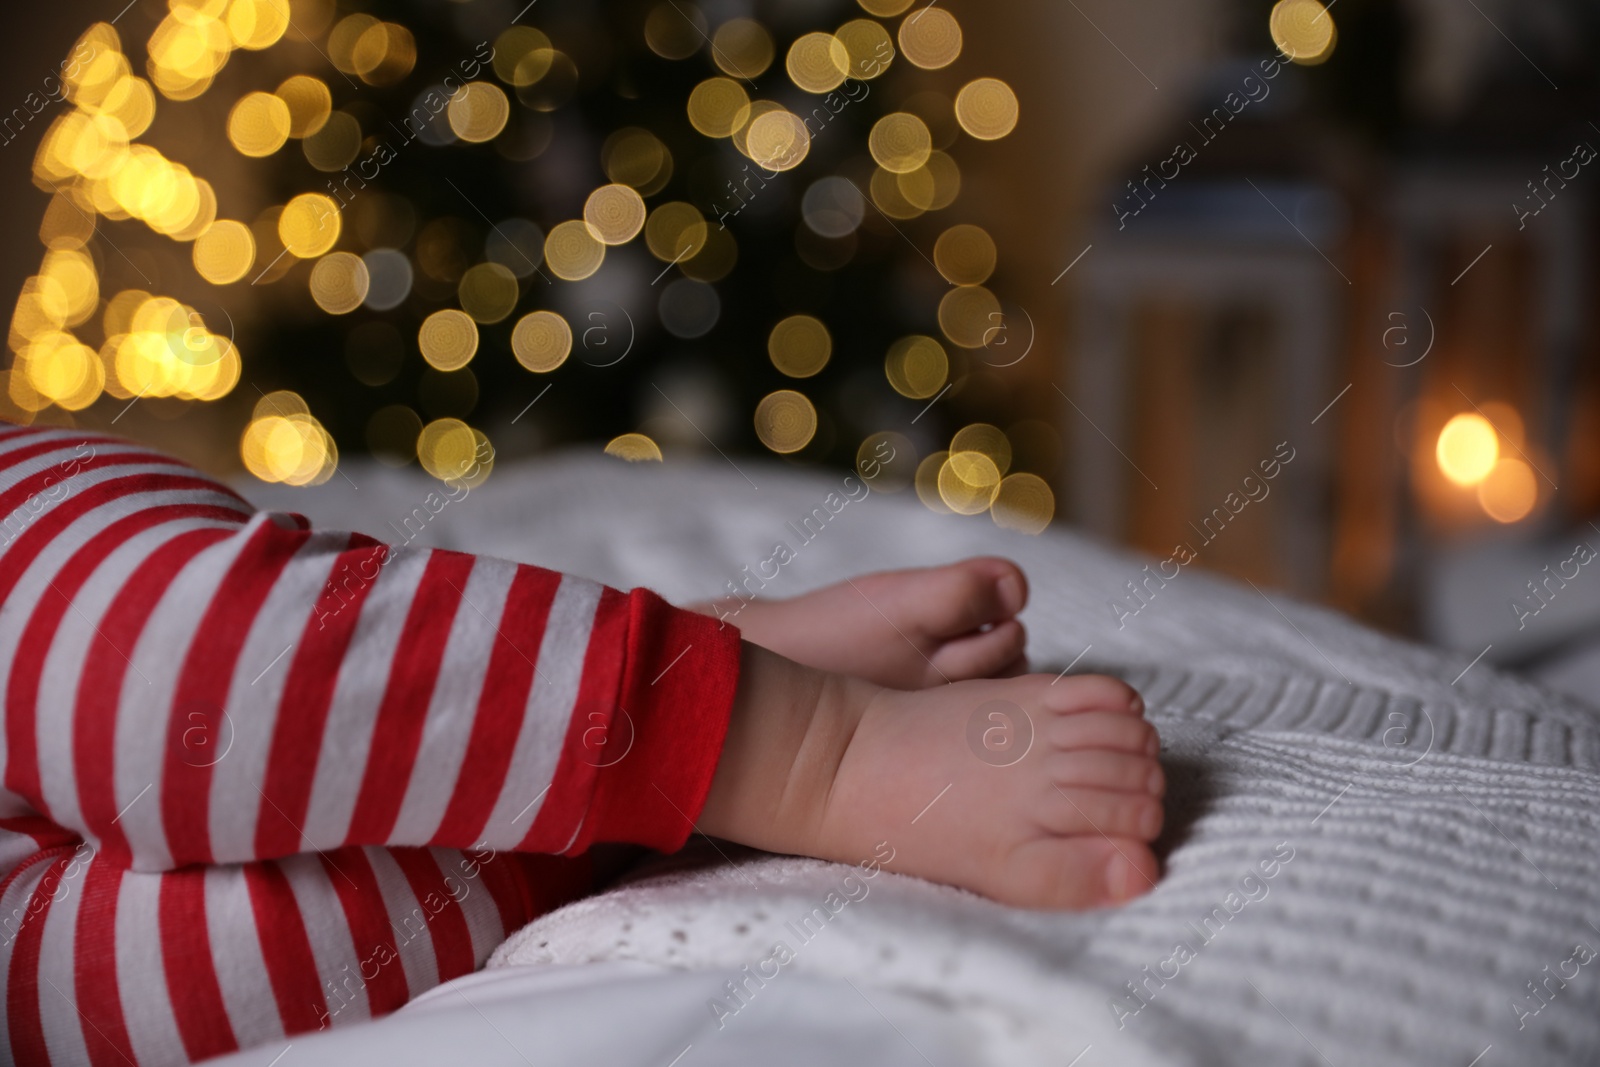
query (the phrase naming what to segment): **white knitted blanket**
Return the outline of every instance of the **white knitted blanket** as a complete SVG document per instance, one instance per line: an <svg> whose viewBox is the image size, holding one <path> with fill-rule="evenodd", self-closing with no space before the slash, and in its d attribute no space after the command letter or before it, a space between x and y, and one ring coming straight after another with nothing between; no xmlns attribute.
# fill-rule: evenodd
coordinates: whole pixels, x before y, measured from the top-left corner
<svg viewBox="0 0 1600 1067"><path fill-rule="evenodd" d="M573 570L622 587L645 584L674 599L711 598L783 540L798 552L766 591L779 597L863 571L997 552L1015 557L1030 574L1033 601L1024 616L1036 669L1112 670L1139 686L1163 734L1170 785L1165 877L1156 891L1122 909L1070 916L1022 912L891 872L846 884L847 867L701 844L616 888L541 918L503 944L490 966L637 960L683 969L728 968L770 976L775 942L792 950L775 975L743 986L754 997L792 971L920 996L963 1015L987 1035L987 1061L1010 1064L1320 1064L1600 1064L1600 716L1587 706L1476 664L1376 634L1334 614L1185 569L1121 628L1108 603L1146 562L1062 532L1032 539L1001 533L985 518L936 517L902 494L850 503L804 546L786 524L816 507L839 479L749 464L637 466L579 457L497 472L487 486L440 512L419 540ZM359 494L338 480L311 494L250 493L257 501L386 536L427 490L403 475L358 469ZM732 994L706 1008L732 1025L744 1002Z"/></svg>

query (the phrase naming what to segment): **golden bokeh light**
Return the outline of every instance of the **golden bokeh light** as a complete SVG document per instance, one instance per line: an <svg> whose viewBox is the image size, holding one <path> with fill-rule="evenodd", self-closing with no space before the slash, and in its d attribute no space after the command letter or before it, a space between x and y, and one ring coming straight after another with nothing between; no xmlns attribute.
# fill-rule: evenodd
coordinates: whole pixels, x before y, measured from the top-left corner
<svg viewBox="0 0 1600 1067"><path fill-rule="evenodd" d="M731 136L735 149L748 158L750 154L748 139L750 128L757 119L772 112L785 110L781 105L771 100L757 99L752 101L744 122Z"/></svg>
<svg viewBox="0 0 1600 1067"><path fill-rule="evenodd" d="M1274 42L1284 56L1300 65L1316 65L1322 63L1331 55L1336 43L1336 28L1330 12L1317 0L1279 0L1272 9L1269 18L1269 30Z"/></svg>
<svg viewBox="0 0 1600 1067"><path fill-rule="evenodd" d="M585 222L596 239L607 245L620 245L632 240L644 228L647 212L643 199L635 189L626 184L614 183L595 189L586 200L583 213Z"/></svg>
<svg viewBox="0 0 1600 1067"><path fill-rule="evenodd" d="M745 134L746 153L754 162L771 171L787 171L797 166L806 158L810 148L810 133L803 120L792 112L780 107L766 112L751 122Z"/></svg>
<svg viewBox="0 0 1600 1067"><path fill-rule="evenodd" d="M429 474L445 482L464 482L469 485L481 483L493 461L493 451L483 434L456 418L440 418L425 425L418 437L416 451L420 463Z"/></svg>
<svg viewBox="0 0 1600 1067"><path fill-rule="evenodd" d="M604 453L631 462L651 461L660 462L664 459L660 449L655 441L648 436L640 433L627 433L612 439L605 447Z"/></svg>
<svg viewBox="0 0 1600 1067"><path fill-rule="evenodd" d="M357 40L351 55L352 64L363 81L370 85L383 86L394 84L410 73L416 62L416 46L414 37L408 29L396 23L382 22L365 30Z"/></svg>
<svg viewBox="0 0 1600 1067"><path fill-rule="evenodd" d="M544 253L546 262L552 273L563 280L576 281L592 276L604 262L606 247L591 231L587 223L581 220L567 220L552 229L546 239Z"/></svg>
<svg viewBox="0 0 1600 1067"><path fill-rule="evenodd" d="M329 0L147 0L148 41L130 42L130 59L114 26L99 23L83 36L96 55L62 76L66 105L47 118L32 168L36 184L52 196L39 231L44 263L19 293L7 336L15 359L0 388L11 410L49 422L109 396L219 400L243 380L239 349L171 291L216 310L174 271L172 246L128 248L151 291L100 292L124 275L96 240L98 224L132 220L189 248L194 273L209 285L280 281L307 260L306 293L329 316L424 305L415 343L429 367L381 425L369 418L389 452L442 478L485 477L493 454L483 433L461 421L479 398L471 363L482 343L508 344L521 368L550 374L572 356L574 328L555 310L520 315L521 285L545 262L551 278L577 282L601 271L609 249L643 236L650 253L682 274L659 301L660 325L678 339L703 337L723 308L714 286L740 261L739 242L686 201L646 206L674 178L675 158L660 137L639 127L615 131L599 151L606 181L587 196L581 216L544 232L525 216L533 201L502 206L485 230L459 203L448 216L379 189L350 200L356 160L379 153L390 133L377 103L358 94L338 112L330 84L390 86L430 115L418 137L429 147L497 142L475 156L485 167L539 158L561 123L544 116L579 91L578 66L541 30L514 24L489 29L494 53L444 84L398 88L417 69L418 41L410 28L377 16L382 6ZM834 32L796 26L789 16L729 18L713 28L694 4L651 0L642 41L656 56L682 60L704 52L709 76L684 72L689 122L700 135L724 140L763 171L788 171L809 158L821 111L802 100L881 76L898 54L925 71L949 66L962 52L962 27L945 9L904 0L858 0L869 17L848 19ZM977 78L950 103L948 84L909 86L935 103L932 121L896 86L897 110L870 126L871 198L891 220L949 207L961 188L960 170L945 152L963 130L980 140L1003 136L1016 125L1016 97L1000 79ZM996 428L974 423L928 468L906 435L882 430L861 441L857 470L884 492L919 483L919 494L944 510L987 507L1007 481L1011 445ZM240 458L254 477L295 486L326 482L338 465L336 442L297 393L265 396L240 434ZM981 286L995 270L994 242L977 226L950 226L932 247L935 266L957 289L940 303L939 325L956 345L986 336L999 302ZM865 160L831 150L823 165L853 194L853 222L798 228L790 254L819 269L838 269L885 235L881 220L864 221ZM208 113L236 152L253 160L274 156L292 139L319 175L287 187L288 203L219 220L217 187L235 214L239 160L227 165L201 128ZM840 429L794 388L764 395L753 412L757 438L773 453L835 447ZM835 340L818 316L793 313L772 325L766 345L773 368L790 379L812 379L829 367ZM365 315L340 344L355 379L374 387L396 381L410 340L393 322ZM890 346L884 372L898 394L923 401L951 387L951 359L938 339L914 335ZM624 100L640 99L642 85L584 40L572 39L589 86L612 80ZM606 444L606 453L630 460L662 460L653 421ZM285 292L260 291L234 312L305 314L298 281ZM351 346L392 352L393 370L364 378ZM157 102L197 100L215 84L222 99L157 118ZM637 266L625 250L604 277L625 280ZM776 195L771 207L818 184L819 173ZM406 208L404 222L386 222L385 200ZM779 79L761 88L776 99L751 100L759 76ZM283 56L244 56L289 39ZM86 322L97 350L73 335ZM318 56L340 74L312 74ZM706 185L698 166L688 176L690 189ZM162 148L140 142L153 125ZM897 31L876 20L905 16ZM248 69L224 70L236 54Z"/></svg>
<svg viewBox="0 0 1600 1067"><path fill-rule="evenodd" d="M114 27L107 23L99 22L94 24L77 39L69 54L77 56L87 53L90 57L87 61L70 65L72 69L63 69L62 76L66 98L79 106L92 106L100 101L118 79L131 74L131 66L121 50L120 38Z"/></svg>
<svg viewBox="0 0 1600 1067"><path fill-rule="evenodd" d="M82 251L61 250L47 253L42 262L39 276L44 283L53 283L58 288L64 312L63 323L68 326L76 326L88 320L97 309L100 295L98 275L91 257Z"/></svg>
<svg viewBox="0 0 1600 1067"><path fill-rule="evenodd" d="M941 300L938 311L939 324L947 339L959 347L975 349L984 347L997 330L1003 326L1003 313L999 302L992 292L980 285L953 287Z"/></svg>
<svg viewBox="0 0 1600 1067"><path fill-rule="evenodd" d="M9 330L9 344L14 349L39 337L61 331L66 325L69 304L66 293L58 281L40 276L35 276L26 280L16 303Z"/></svg>
<svg viewBox="0 0 1600 1067"><path fill-rule="evenodd" d="M964 427L955 434L950 445L951 454L975 452L986 455L995 466L1000 475L1004 475L1010 468L1013 452L1011 443L1003 432L996 426L985 423L974 423Z"/></svg>
<svg viewBox="0 0 1600 1067"><path fill-rule="evenodd" d="M419 329L418 342L422 356L431 366L442 371L454 371L466 366L476 353L480 341L476 323L467 313L454 309L444 309L428 315Z"/></svg>
<svg viewBox="0 0 1600 1067"><path fill-rule="evenodd" d="M772 63L775 53L772 37L760 23L748 18L735 18L719 26L712 38L711 56L718 67L730 76L748 81L761 75Z"/></svg>
<svg viewBox="0 0 1600 1067"><path fill-rule="evenodd" d="M332 96L328 86L321 79L307 75L295 75L282 82L275 91L275 95L286 105L289 113L289 136L296 139L302 139L317 133L328 120L332 109Z"/></svg>
<svg viewBox="0 0 1600 1067"><path fill-rule="evenodd" d="M258 413L246 428L241 439L240 452L243 462L252 475L263 481L300 486L320 484L332 476L337 464L337 451L331 436L317 419L305 412L262 414Z"/></svg>
<svg viewBox="0 0 1600 1067"><path fill-rule="evenodd" d="M194 323L194 317L191 309L170 297L154 296L140 303L133 311L130 321L130 329L135 332L146 332L158 334L177 341Z"/></svg>
<svg viewBox="0 0 1600 1067"><path fill-rule="evenodd" d="M907 112L896 112L885 116L875 123L869 135L868 146L873 159L885 170L899 175L914 170L926 164L932 150L931 136L925 123L918 117Z"/></svg>
<svg viewBox="0 0 1600 1067"><path fill-rule="evenodd" d="M366 298L370 283L370 276L362 258L347 252L335 252L318 259L309 276L309 289L314 301L323 311L337 315L347 314L360 306Z"/></svg>
<svg viewBox="0 0 1600 1067"><path fill-rule="evenodd" d="M227 136L234 148L246 157L259 158L274 154L288 139L291 127L290 110L285 101L276 95L263 92L252 92L241 98L232 109L227 120Z"/></svg>
<svg viewBox="0 0 1600 1067"><path fill-rule="evenodd" d="M155 117L156 105L154 89L148 81L140 77L125 75L116 81L102 100L92 108L120 122L129 138L138 137L146 131Z"/></svg>
<svg viewBox="0 0 1600 1067"><path fill-rule="evenodd" d="M797 87L807 92L817 94L827 93L838 87L850 72L851 55L844 43L832 34L820 32L812 32L799 37L791 46L787 54L785 66L791 80Z"/></svg>
<svg viewBox="0 0 1600 1067"><path fill-rule="evenodd" d="M1435 455L1440 470L1451 482L1463 487L1475 486L1486 478L1494 468L1499 457L1498 435L1489 421L1477 413L1460 413L1451 418L1441 431L1436 442Z"/></svg>
<svg viewBox="0 0 1600 1067"><path fill-rule="evenodd" d="M959 224L944 231L936 241L933 252L934 263L940 274L950 283L956 285L978 285L987 280L995 268L997 255L995 243L988 233L980 227L969 224Z"/></svg>
<svg viewBox="0 0 1600 1067"><path fill-rule="evenodd" d="M546 53L552 50L552 42L544 33L534 27L515 25L503 31L495 40L492 63L496 75L505 83L515 85L531 84L533 82L519 80L519 66L530 54L538 52ZM522 69L520 78L530 78L535 72L535 68L531 65Z"/></svg>
<svg viewBox="0 0 1600 1067"><path fill-rule="evenodd" d="M991 458L979 452L951 452L939 469L937 483L940 498L951 511L964 515L979 514L988 509L997 495L1002 474Z"/></svg>
<svg viewBox="0 0 1600 1067"><path fill-rule="evenodd" d="M565 73L565 67L557 65L567 61L566 54L552 48L531 48L523 54L510 74L510 82L520 90L531 90L521 95L530 102L530 107L534 106L533 101L540 99L551 102L544 91L532 89L552 70ZM539 107L535 110L550 110L550 107ZM553 86L544 86L544 90L548 90Z"/></svg>
<svg viewBox="0 0 1600 1067"><path fill-rule="evenodd" d="M681 60L693 55L705 44L708 34L708 27L704 17L695 5L674 0L665 0L651 9L645 20L644 33L647 46L658 55L669 60Z"/></svg>
<svg viewBox="0 0 1600 1067"><path fill-rule="evenodd" d="M56 194L51 197L40 224L39 237L46 248L52 250L74 250L82 248L95 234L95 219L76 204L68 195Z"/></svg>
<svg viewBox="0 0 1600 1067"><path fill-rule="evenodd" d="M490 82L469 82L449 98L447 114L450 127L459 138L470 143L482 143L493 139L504 129L510 115L510 103L504 91Z"/></svg>
<svg viewBox="0 0 1600 1067"><path fill-rule="evenodd" d="M261 50L276 44L284 35L288 28L291 16L289 0L232 0L226 12L226 25L234 46L245 50Z"/></svg>
<svg viewBox="0 0 1600 1067"><path fill-rule="evenodd" d="M1533 511L1538 499L1538 484L1535 473L1529 464L1513 457L1501 457L1488 474L1477 486L1478 501L1486 514L1497 522L1504 524L1515 523L1525 518Z"/></svg>
<svg viewBox="0 0 1600 1067"><path fill-rule="evenodd" d="M744 87L734 80L724 77L713 77L700 82L690 93L687 103L687 112L691 125L704 136L715 138L729 137L745 123L750 109L750 101Z"/></svg>
<svg viewBox="0 0 1600 1067"><path fill-rule="evenodd" d="M368 31L381 25L380 20L369 14L359 13L346 16L333 27L326 40L326 54L337 70L346 75L359 75L358 62L373 62L369 50L358 59L357 54L358 46Z"/></svg>
<svg viewBox="0 0 1600 1067"><path fill-rule="evenodd" d="M107 391L121 398L167 396L210 401L226 395L237 383L242 369L237 349L229 339L211 333L195 310L172 299L132 291L118 294L107 308L108 336L101 353L102 362L115 373L106 382ZM133 298L141 300L129 310Z"/></svg>
<svg viewBox="0 0 1600 1067"><path fill-rule="evenodd" d="M565 101L576 87L577 77L577 66L564 52L551 48L537 48L528 52L517 62L512 79L521 100L536 111L550 111Z"/></svg>
<svg viewBox="0 0 1600 1067"><path fill-rule="evenodd" d="M818 422L816 410L810 401L801 393L791 390L777 390L767 395L758 404L753 418L757 436L766 447L781 454L793 453L805 447L815 435Z"/></svg>
<svg viewBox="0 0 1600 1067"><path fill-rule="evenodd" d="M295 197L284 208L278 220L278 236L283 245L294 256L304 259L319 257L333 248L341 233L341 218L338 206L331 198L319 193L306 193Z"/></svg>
<svg viewBox="0 0 1600 1067"><path fill-rule="evenodd" d="M660 190L670 178L673 170L672 157L664 144L652 132L636 127L626 127L611 134L604 143L601 155L602 167L610 181L632 186L643 196L652 195Z"/></svg>
<svg viewBox="0 0 1600 1067"><path fill-rule="evenodd" d="M791 378L807 378L815 375L825 367L832 353L832 338L826 326L814 316L800 314L787 317L775 325L768 337L768 352L773 365L782 373Z"/></svg>
<svg viewBox="0 0 1600 1067"><path fill-rule="evenodd" d="M1055 505L1054 495L1045 480L1033 474L1019 473L1003 478L991 505L991 517L998 527L1030 535L1036 535L1043 532L1054 517Z"/></svg>
<svg viewBox="0 0 1600 1067"><path fill-rule="evenodd" d="M76 341L68 333L47 334L19 351L13 367L13 374L22 376L35 395L46 404L52 403L68 411L82 410L99 398L105 386L104 365L96 351Z"/></svg>
<svg viewBox="0 0 1600 1067"><path fill-rule="evenodd" d="M522 317L514 327L511 344L514 357L525 369L538 373L547 373L560 367L569 356L572 346L572 332L565 318L553 311L539 310Z"/></svg>
<svg viewBox="0 0 1600 1067"><path fill-rule="evenodd" d="M194 241L215 223L217 207L215 192L210 183L203 179L196 179L195 186L199 202L188 222L174 226L170 225L171 219L161 231L176 241L183 242Z"/></svg>
<svg viewBox="0 0 1600 1067"><path fill-rule="evenodd" d="M961 54L963 38L959 23L948 11L930 4L915 11L901 23L898 34L900 52L915 66L925 69L939 69L949 65Z"/></svg>
<svg viewBox="0 0 1600 1067"><path fill-rule="evenodd" d="M77 178L105 179L127 164L130 157L129 134L121 122L111 116L74 110L65 114L48 128L35 155L34 172L46 188ZM153 154L154 149L144 148L145 155Z"/></svg>
<svg viewBox="0 0 1600 1067"><path fill-rule="evenodd" d="M458 285L458 296L462 309L475 321L482 324L493 324L504 320L513 312L520 297L520 287L516 275L507 267L498 263L489 262L475 265L464 273Z"/></svg>
<svg viewBox="0 0 1600 1067"><path fill-rule="evenodd" d="M4 380L5 390L4 400L0 402L0 409L4 410L7 418L22 424L31 422L35 414L51 406L49 399L40 395L29 382L24 368L14 364L10 370L0 371L0 379Z"/></svg>
<svg viewBox="0 0 1600 1067"><path fill-rule="evenodd" d="M905 203L918 212L941 210L951 205L960 193L961 185L960 171L953 159L943 151L933 150L923 166L903 174L894 175L896 190Z"/></svg>
<svg viewBox="0 0 1600 1067"><path fill-rule="evenodd" d="M315 131L306 135L302 143L302 150L307 160L315 169L325 172L339 171L354 161L360 150L363 135L358 120L346 111L332 112Z"/></svg>
<svg viewBox="0 0 1600 1067"><path fill-rule="evenodd" d="M147 44L148 63L147 70L151 80L164 95L173 100L194 100L207 90L233 50L234 42L225 25L215 16L221 13L220 6L214 14L199 13L184 5L173 5L174 9L167 14L152 33Z"/></svg>
<svg viewBox="0 0 1600 1067"><path fill-rule="evenodd" d="M645 236L647 247L654 256L665 262L680 262L697 254L707 243L708 226L699 210L687 202L673 201L658 206L651 212L645 226Z"/></svg>
<svg viewBox="0 0 1600 1067"><path fill-rule="evenodd" d="M108 337L129 332L133 329L133 318L138 309L151 299L151 294L142 290L122 290L109 299L102 314L102 326L104 334Z"/></svg>
<svg viewBox="0 0 1600 1067"><path fill-rule="evenodd" d="M948 379L949 361L944 348L933 338L921 335L912 335L898 340L891 346L885 360L885 372L888 382L897 393L912 399L926 399L938 393Z"/></svg>
<svg viewBox="0 0 1600 1067"><path fill-rule="evenodd" d="M939 481L940 473L949 457L949 452L941 450L931 453L920 461L917 467L913 481L918 498L927 508L937 514L948 515L953 513L944 502L939 490Z"/></svg>
<svg viewBox="0 0 1600 1067"><path fill-rule="evenodd" d="M1019 107L1016 95L1008 84L996 78L979 78L967 83L959 92L955 100L954 114L962 129L972 137L982 140L996 140L1012 132L1018 121Z"/></svg>
<svg viewBox="0 0 1600 1067"><path fill-rule="evenodd" d="M911 219L923 214L925 210L907 198L901 187L902 181L907 175L897 174L879 167L875 168L869 184L869 193L873 203L882 213L892 219Z"/></svg>
<svg viewBox="0 0 1600 1067"><path fill-rule="evenodd" d="M891 37L880 23L871 19L856 19L842 25L833 35L845 49L848 76L865 81L878 77L887 70L895 54Z"/></svg>
<svg viewBox="0 0 1600 1067"><path fill-rule="evenodd" d="M250 228L241 222L233 220L217 220L193 243L192 256L194 267L203 279L215 285L224 285L239 281L248 273L255 261L255 242Z"/></svg>

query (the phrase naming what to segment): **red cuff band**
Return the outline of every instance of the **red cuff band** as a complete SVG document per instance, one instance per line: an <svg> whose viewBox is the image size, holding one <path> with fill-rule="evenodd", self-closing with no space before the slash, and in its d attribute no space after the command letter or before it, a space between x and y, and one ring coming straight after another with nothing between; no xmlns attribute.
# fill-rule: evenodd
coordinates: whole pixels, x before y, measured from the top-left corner
<svg viewBox="0 0 1600 1067"><path fill-rule="evenodd" d="M594 779L594 789L580 835L568 851L576 854L596 842L632 843L667 852L683 847L707 798L725 739L738 679L741 650L740 631L711 618L674 607L649 590L637 589L626 596L626 637L616 710L607 733L605 755Z"/></svg>

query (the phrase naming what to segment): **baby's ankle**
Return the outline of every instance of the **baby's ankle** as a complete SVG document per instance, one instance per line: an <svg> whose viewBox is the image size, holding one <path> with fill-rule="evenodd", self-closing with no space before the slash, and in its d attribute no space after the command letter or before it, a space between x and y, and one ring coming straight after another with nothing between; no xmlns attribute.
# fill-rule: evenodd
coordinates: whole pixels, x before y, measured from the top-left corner
<svg viewBox="0 0 1600 1067"><path fill-rule="evenodd" d="M862 712L879 687L858 680L807 667L748 642L743 645L740 680L721 757L698 827L705 833L769 851L815 855L830 787Z"/></svg>

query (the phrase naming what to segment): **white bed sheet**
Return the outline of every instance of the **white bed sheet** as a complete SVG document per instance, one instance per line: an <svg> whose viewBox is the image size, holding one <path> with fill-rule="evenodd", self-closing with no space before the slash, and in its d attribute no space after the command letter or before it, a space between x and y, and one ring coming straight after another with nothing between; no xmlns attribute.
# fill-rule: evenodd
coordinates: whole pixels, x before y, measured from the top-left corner
<svg viewBox="0 0 1600 1067"><path fill-rule="evenodd" d="M967 1062L1242 1064L1571 1064L1600 1062L1600 960L1574 965L1579 945L1600 952L1600 724L1586 706L1461 657L1391 640L1334 614L1186 569L1122 626L1109 605L1147 562L1062 532L1031 539L998 532L988 520L934 516L903 495L852 502L805 545L788 526L840 485L840 478L748 462L628 466L602 458L573 456L497 471L489 484L432 516L418 542L504 555L682 599L713 597L782 539L798 554L765 591L779 597L865 570L944 561L975 553L1011 554L1031 575L1034 599L1024 617L1038 667L1113 670L1139 685L1163 732L1170 787L1165 879L1156 891L1120 911L1048 916L1007 909L955 890L885 873L784 971L784 989L850 981L862 996L944 1005L980 1043ZM699 850L614 890L545 916L504 944L491 965L521 964L511 976L473 976L474 990L547 972L555 983L622 962L684 972L684 988L753 963L836 883L845 869L809 860ZM258 503L389 538L430 489L417 477L357 466L316 491L246 490ZM567 992L574 1017L615 1002L608 978ZM734 1045L719 1030L680 1063L715 1062ZM1244 881L1267 856L1293 851L1272 878ZM658 1044L643 1044L607 1063L657 1062ZM490 1056L496 1037L481 1033L457 1058ZM891 1062L866 1044L840 1062ZM296 1062L317 1051L316 1039L296 1045ZM711 993L690 1022L704 1027ZM409 1010L392 1025L424 1026ZM1192 957L1173 964L1180 941Z"/></svg>

